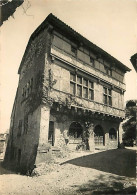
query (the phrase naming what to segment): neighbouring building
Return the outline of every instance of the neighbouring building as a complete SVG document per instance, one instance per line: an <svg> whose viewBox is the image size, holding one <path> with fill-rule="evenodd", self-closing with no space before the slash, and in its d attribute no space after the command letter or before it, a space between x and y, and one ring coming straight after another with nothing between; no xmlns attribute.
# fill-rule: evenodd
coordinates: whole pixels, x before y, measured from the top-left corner
<svg viewBox="0 0 137 195"><path fill-rule="evenodd" d="M137 72L137 53L135 54L133 56L132 55L130 60L136 72Z"/></svg>
<svg viewBox="0 0 137 195"><path fill-rule="evenodd" d="M66 149L71 150L82 149L94 151L94 149L110 149L117 148L120 138L119 128L120 122L125 118L124 105L124 96L125 88L124 75L130 69L106 52L82 36L67 25L51 14L45 20L34 32L31 36L18 71L19 75L19 82L16 95L11 117L10 133L5 160L5 162L11 162L16 166L25 170L32 166L37 162L44 161L50 145L51 148Z"/></svg>
<svg viewBox="0 0 137 195"><path fill-rule="evenodd" d="M0 160L3 160L5 155L6 148L8 137L8 133L1 133L0 136Z"/></svg>

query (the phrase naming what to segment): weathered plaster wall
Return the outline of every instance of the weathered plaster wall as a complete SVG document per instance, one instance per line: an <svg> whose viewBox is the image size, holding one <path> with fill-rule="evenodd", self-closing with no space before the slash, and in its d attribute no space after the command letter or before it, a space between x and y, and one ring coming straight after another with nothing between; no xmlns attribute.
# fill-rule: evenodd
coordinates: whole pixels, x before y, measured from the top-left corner
<svg viewBox="0 0 137 195"><path fill-rule="evenodd" d="M47 29L41 31L30 44L26 55L22 62L22 68L20 71L20 76L19 81L16 98L14 105L12 114L9 140L5 159L5 163L12 162L17 166L14 167L20 168L24 170L30 167L34 164L36 156L38 144L39 144L39 133L41 125L40 121L41 117L41 109L39 106L41 101L42 83L42 74L44 71L46 54L48 46L49 33ZM27 93L28 82L33 78L32 91L28 94L23 97L23 88L25 88ZM27 132L25 132L25 122L24 117L28 116L28 122ZM21 127L19 129L19 121L22 121Z"/></svg>

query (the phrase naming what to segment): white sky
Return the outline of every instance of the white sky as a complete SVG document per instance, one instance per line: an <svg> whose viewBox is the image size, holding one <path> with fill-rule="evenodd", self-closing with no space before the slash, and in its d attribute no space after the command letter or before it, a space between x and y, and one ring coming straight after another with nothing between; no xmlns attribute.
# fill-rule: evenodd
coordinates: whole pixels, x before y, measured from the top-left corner
<svg viewBox="0 0 137 195"><path fill-rule="evenodd" d="M11 17L2 25L0 33L0 96L0 132L6 131L10 125L10 117L18 83L18 77L17 72L26 46L30 36L37 26L39 26L49 13L52 13L56 16L92 42L106 51L133 70L131 72L126 74L126 80L127 90L125 94L125 101L129 99L137 99L137 75L130 62L130 57L137 52L137 0L29 0L31 7L27 11L27 16L23 11L22 6L18 8L14 14L14 18ZM27 9L28 0L25 0L23 7Z"/></svg>

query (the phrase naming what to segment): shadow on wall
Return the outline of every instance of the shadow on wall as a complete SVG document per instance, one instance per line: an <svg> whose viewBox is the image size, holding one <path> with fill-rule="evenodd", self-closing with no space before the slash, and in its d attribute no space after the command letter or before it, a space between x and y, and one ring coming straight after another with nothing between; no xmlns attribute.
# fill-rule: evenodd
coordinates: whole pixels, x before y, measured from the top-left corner
<svg viewBox="0 0 137 195"><path fill-rule="evenodd" d="M116 150L111 150L85 156L77 158L67 161L61 164L65 164L67 163L72 164L78 166L86 167L96 169L105 172L111 173L122 176L132 177L136 177L136 152L135 150L123 149L114 149Z"/></svg>
<svg viewBox="0 0 137 195"><path fill-rule="evenodd" d="M77 188L78 195L80 193L90 195L90 194L94 195L103 194L120 194L130 194L135 195L136 193L136 188L135 184L132 183L127 180L127 181L123 178L119 176L113 175L115 176L109 175L105 175L101 174L101 175L96 177L94 181L89 180L88 183L86 183L80 186L71 186Z"/></svg>

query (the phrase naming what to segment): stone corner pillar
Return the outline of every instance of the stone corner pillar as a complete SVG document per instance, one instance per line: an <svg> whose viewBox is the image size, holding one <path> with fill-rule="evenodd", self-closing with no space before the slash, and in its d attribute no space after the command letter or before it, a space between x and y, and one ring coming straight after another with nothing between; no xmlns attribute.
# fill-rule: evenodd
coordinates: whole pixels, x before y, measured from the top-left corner
<svg viewBox="0 0 137 195"><path fill-rule="evenodd" d="M49 147L48 143L48 139L49 127L50 111L50 107L45 105L41 105L40 120L39 129L40 127L39 138L38 146L37 150L37 154L35 162L35 164L42 162L46 160L46 154L49 150L48 145Z"/></svg>
<svg viewBox="0 0 137 195"><path fill-rule="evenodd" d="M122 124L123 126L124 121L122 122L120 122L118 132L118 136L117 134L118 138L118 147L122 142L122 136L124 132L123 129Z"/></svg>
<svg viewBox="0 0 137 195"><path fill-rule="evenodd" d="M94 139L94 127L93 123L91 123L88 129L89 133L89 142L88 140L89 144L89 150L93 152L94 152L95 148Z"/></svg>

